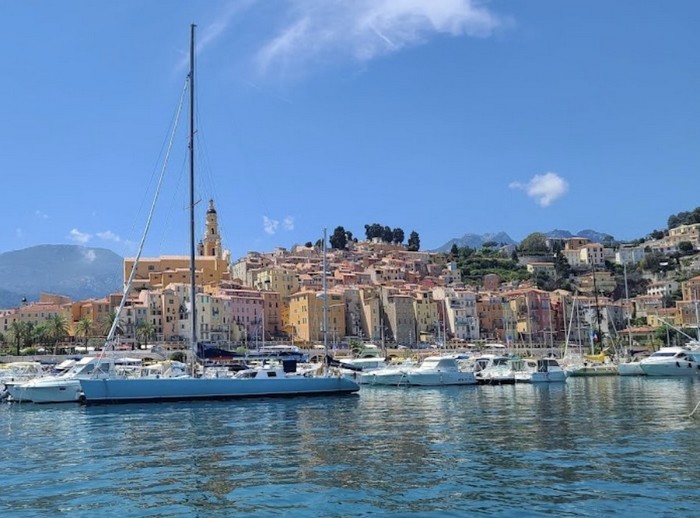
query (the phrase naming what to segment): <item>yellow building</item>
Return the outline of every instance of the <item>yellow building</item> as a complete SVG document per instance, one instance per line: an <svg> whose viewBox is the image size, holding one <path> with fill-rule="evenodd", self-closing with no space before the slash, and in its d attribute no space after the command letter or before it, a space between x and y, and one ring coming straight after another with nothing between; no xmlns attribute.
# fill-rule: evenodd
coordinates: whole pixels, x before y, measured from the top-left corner
<svg viewBox="0 0 700 518"><path fill-rule="evenodd" d="M293 339L306 343L322 343L324 339L323 329L324 317L324 301L319 292L311 291L303 291L289 296L289 324L293 331ZM327 340L329 344L346 335L345 328L345 304L342 294L328 292L328 319Z"/></svg>

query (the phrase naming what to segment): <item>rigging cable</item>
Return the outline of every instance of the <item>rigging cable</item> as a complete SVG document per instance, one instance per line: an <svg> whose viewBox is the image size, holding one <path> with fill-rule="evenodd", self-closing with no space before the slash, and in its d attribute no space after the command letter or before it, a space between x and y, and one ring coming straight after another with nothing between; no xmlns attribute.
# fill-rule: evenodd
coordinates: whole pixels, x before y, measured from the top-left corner
<svg viewBox="0 0 700 518"><path fill-rule="evenodd" d="M120 304L117 310L106 340L106 345L112 341L119 322L119 317L124 306L137 270L137 265L142 253L145 241L152 219L169 160L170 154L175 136L187 89L187 83L186 83L181 97L179 106L176 115L163 164L158 181L146 224L132 268L127 282L124 288ZM103 347L103 355L107 348Z"/></svg>

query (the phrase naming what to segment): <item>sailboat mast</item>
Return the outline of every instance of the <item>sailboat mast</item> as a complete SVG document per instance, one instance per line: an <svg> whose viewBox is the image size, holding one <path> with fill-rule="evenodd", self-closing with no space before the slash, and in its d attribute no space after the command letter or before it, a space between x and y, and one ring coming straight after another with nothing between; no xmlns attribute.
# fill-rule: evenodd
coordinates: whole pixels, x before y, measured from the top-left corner
<svg viewBox="0 0 700 518"><path fill-rule="evenodd" d="M195 259L195 216L194 211L195 207L194 192L194 133L195 129L194 112L195 94L194 96L195 79L194 75L195 65L194 61L195 57L195 31L196 25L192 23L191 27L190 50L190 70L189 74L190 86L190 103L189 157L189 181L190 197L189 201L190 205L190 284L191 346L196 354L197 335L196 324L196 309L195 298L196 294L195 285L196 278Z"/></svg>
<svg viewBox="0 0 700 518"><path fill-rule="evenodd" d="M327 281L326 273L327 269L326 247L327 233L327 229L323 228L323 260L322 264L323 272L322 280L323 298L323 334L324 354L327 356L328 352L327 334L328 328L328 304Z"/></svg>

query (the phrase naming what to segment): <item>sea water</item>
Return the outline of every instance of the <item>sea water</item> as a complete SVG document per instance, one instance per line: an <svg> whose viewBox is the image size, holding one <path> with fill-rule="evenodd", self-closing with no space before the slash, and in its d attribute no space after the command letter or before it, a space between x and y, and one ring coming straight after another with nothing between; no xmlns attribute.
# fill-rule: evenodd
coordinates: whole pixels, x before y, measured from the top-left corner
<svg viewBox="0 0 700 518"><path fill-rule="evenodd" d="M103 406L4 404L0 407L0 517L47 516L470 516L593 516L615 514L627 516L697 516L700 512L700 416L688 417L700 400L700 380L603 377L569 379L567 383L486 387L407 388L365 387L355 396Z"/></svg>

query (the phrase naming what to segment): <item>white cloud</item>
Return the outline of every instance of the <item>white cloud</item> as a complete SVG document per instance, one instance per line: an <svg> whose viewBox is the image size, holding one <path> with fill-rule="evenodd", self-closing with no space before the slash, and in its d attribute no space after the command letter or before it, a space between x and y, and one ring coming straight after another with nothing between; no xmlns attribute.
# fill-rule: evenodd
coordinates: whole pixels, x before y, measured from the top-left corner
<svg viewBox="0 0 700 518"><path fill-rule="evenodd" d="M81 244L85 244L93 237L89 234L80 232L78 229L75 228L70 231L69 235L69 239L75 242Z"/></svg>
<svg viewBox="0 0 700 518"><path fill-rule="evenodd" d="M118 243L122 241L120 237L109 230L105 231L96 233L96 236L103 240L108 241L110 241Z"/></svg>
<svg viewBox="0 0 700 518"><path fill-rule="evenodd" d="M270 235L274 235L276 233L279 226L279 221L266 217L268 216L263 216L263 227L265 232Z"/></svg>
<svg viewBox="0 0 700 518"><path fill-rule="evenodd" d="M535 175L526 185L519 182L513 182L508 186L512 189L520 189L525 191L527 195L535 199L538 204L543 207L549 206L552 202L565 194L569 188L569 183L554 172L548 172L542 175Z"/></svg>
<svg viewBox="0 0 700 518"><path fill-rule="evenodd" d="M92 249L82 249L81 252L86 262L91 263L96 259L96 254L94 250Z"/></svg>
<svg viewBox="0 0 700 518"><path fill-rule="evenodd" d="M365 62L380 56L423 43L433 35L488 37L496 29L504 24L504 20L498 17L477 0L289 0L287 18L290 20L274 38L263 46L256 56L257 64L261 71L283 68L287 68L330 55L346 55L359 62Z"/></svg>
<svg viewBox="0 0 700 518"><path fill-rule="evenodd" d="M288 216L284 218L283 223L283 227L284 229L289 231L294 230L294 228L295 222L293 217L292 216Z"/></svg>
<svg viewBox="0 0 700 518"><path fill-rule="evenodd" d="M40 219L44 219L44 220L49 218L49 216L45 213L39 210L36 210L35 212L35 216Z"/></svg>

